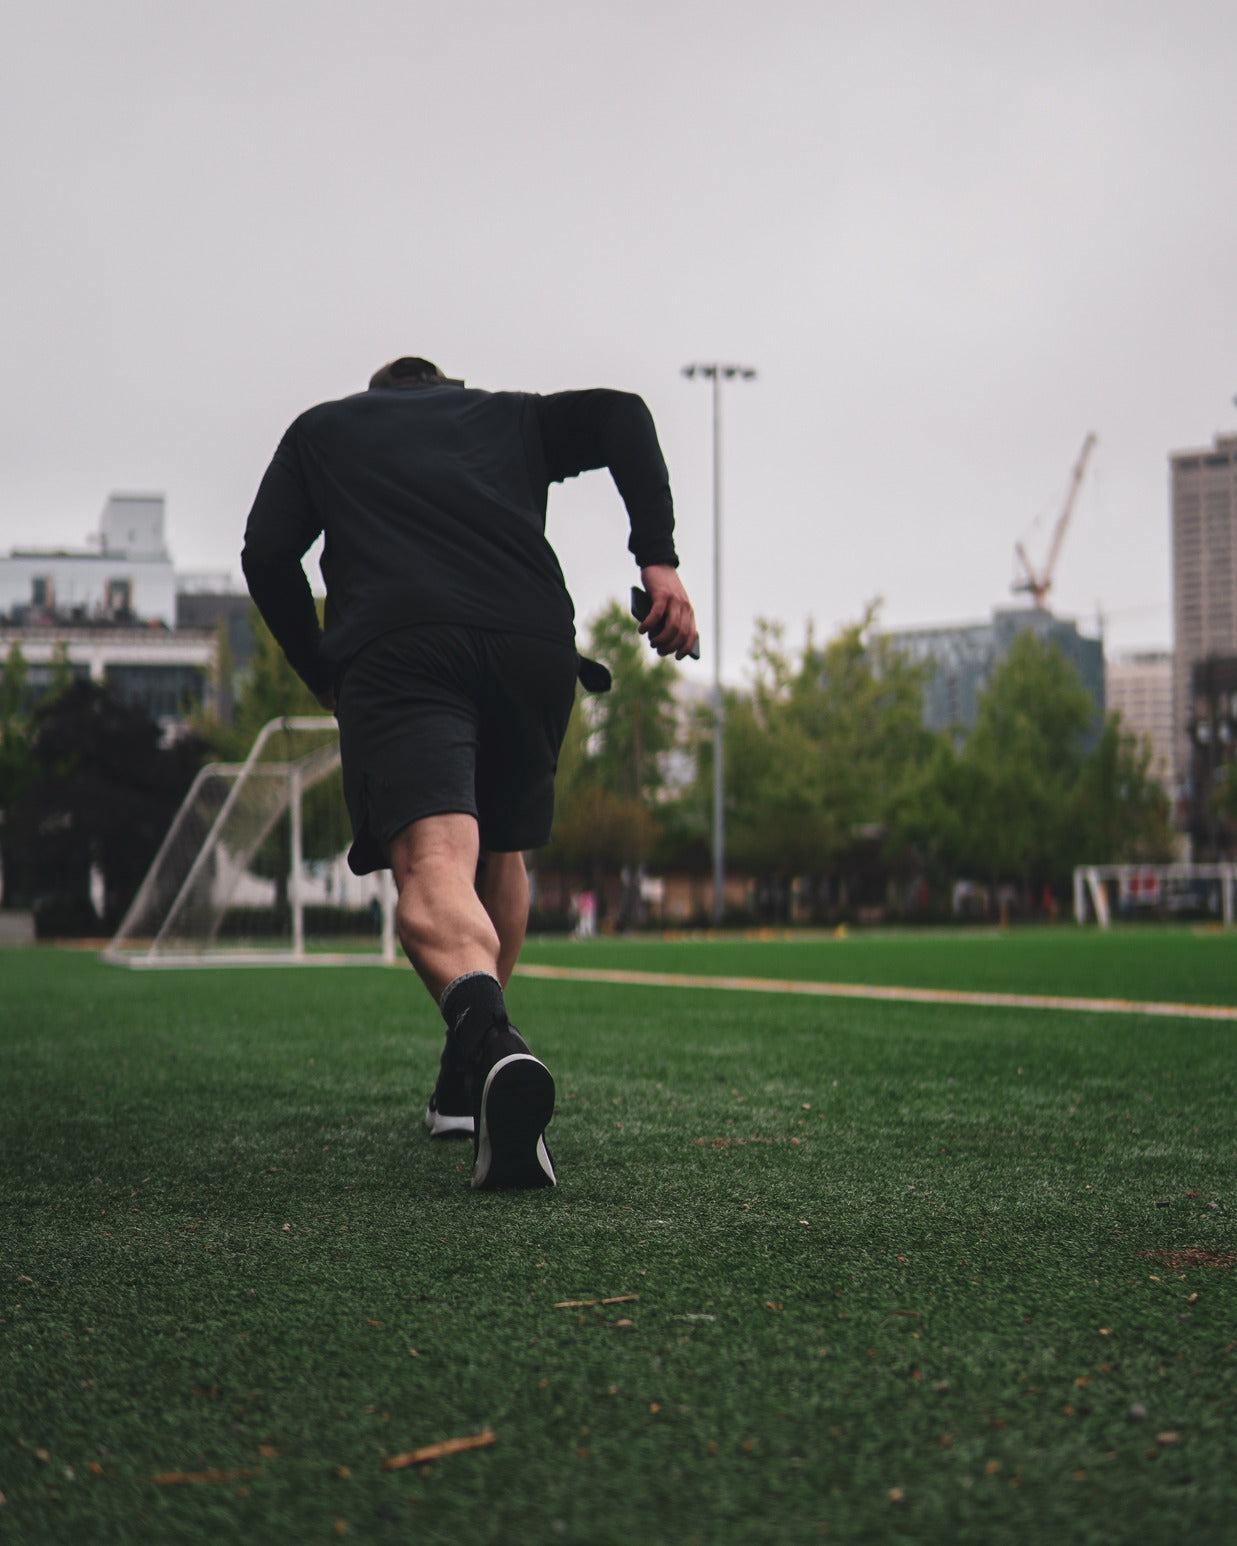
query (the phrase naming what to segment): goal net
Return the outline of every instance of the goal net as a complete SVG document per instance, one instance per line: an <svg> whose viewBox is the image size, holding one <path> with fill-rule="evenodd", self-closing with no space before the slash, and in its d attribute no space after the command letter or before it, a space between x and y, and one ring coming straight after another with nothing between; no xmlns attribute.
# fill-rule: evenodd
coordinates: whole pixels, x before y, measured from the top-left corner
<svg viewBox="0 0 1237 1546"><path fill-rule="evenodd" d="M343 799L337 724L332 716L277 718L263 727L244 763L206 765L199 771L105 956L108 960L145 967L216 964L360 964L395 961L394 888L387 870L356 878L346 864L350 833Z"/></svg>
<svg viewBox="0 0 1237 1546"><path fill-rule="evenodd" d="M1074 917L1081 924L1093 921L1108 929L1113 921L1153 918L1198 918L1233 926L1237 909L1237 863L1178 863L1162 865L1127 865L1079 866L1073 871Z"/></svg>

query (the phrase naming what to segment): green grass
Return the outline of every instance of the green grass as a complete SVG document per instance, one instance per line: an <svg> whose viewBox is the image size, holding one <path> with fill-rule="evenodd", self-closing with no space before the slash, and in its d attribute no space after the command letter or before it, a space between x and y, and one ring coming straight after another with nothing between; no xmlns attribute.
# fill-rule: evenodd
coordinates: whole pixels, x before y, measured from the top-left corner
<svg viewBox="0 0 1237 1546"><path fill-rule="evenodd" d="M471 1195L467 1147L430 1144L418 1127L442 1027L409 973L358 969L131 974L69 951L4 954L0 1091L0 1538L9 1543L287 1541L361 1540L512 1543L1095 1542L1225 1537L1237 1504L1233 1406L1237 1273L1210 1265L1175 1270L1146 1252L1234 1250L1234 1026L1211 1023L517 981L512 1011L560 1082L551 1140L563 1184L552 1194ZM842 980L866 964L871 980L1079 992L1145 996L1234 1002L1232 942L1180 932L1102 936L1055 933L855 939L844 942L533 946L536 959ZM384 1471L382 1457L491 1426L497 1442L417 1470ZM213 1469L231 1479L167 1487L152 1476ZM628 1303L563 1310L558 1301L632 1294Z"/></svg>
<svg viewBox="0 0 1237 1546"><path fill-rule="evenodd" d="M575 940L547 937L529 941L524 959L550 964L937 988L1237 1005L1237 930L1138 927L1105 932L1065 925L1051 928L971 931L857 932L835 937L792 935L768 939L728 937L717 942L706 937Z"/></svg>

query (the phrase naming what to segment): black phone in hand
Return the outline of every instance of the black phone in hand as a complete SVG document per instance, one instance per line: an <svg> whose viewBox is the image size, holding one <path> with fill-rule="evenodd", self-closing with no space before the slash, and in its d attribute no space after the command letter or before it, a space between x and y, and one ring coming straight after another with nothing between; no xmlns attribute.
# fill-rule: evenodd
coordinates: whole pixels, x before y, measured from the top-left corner
<svg viewBox="0 0 1237 1546"><path fill-rule="evenodd" d="M631 589L631 612L637 621L643 621L647 616L652 606L651 598L643 588L634 585ZM699 641L689 653L690 658L700 660L700 655Z"/></svg>

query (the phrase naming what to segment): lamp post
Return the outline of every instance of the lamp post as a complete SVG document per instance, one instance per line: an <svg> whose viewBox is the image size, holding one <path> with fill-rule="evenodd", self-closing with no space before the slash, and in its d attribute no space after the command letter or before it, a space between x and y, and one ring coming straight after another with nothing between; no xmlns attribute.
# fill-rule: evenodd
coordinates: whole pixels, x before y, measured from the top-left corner
<svg viewBox="0 0 1237 1546"><path fill-rule="evenodd" d="M723 380L753 380L757 370L748 366L711 362L689 364L682 368L682 374L689 379L700 377L712 382L713 436L713 613L714 619L713 674L714 743L712 848L713 870L713 920L719 926L724 918L725 851L724 846L724 715L721 679L722 630L721 496L722 446L721 423L721 387Z"/></svg>

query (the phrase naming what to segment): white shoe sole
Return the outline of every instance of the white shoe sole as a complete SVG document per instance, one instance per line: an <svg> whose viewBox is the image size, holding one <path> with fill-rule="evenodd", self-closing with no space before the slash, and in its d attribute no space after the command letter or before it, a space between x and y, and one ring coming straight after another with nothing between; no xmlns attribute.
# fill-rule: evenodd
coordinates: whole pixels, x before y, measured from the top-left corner
<svg viewBox="0 0 1237 1546"><path fill-rule="evenodd" d="M450 1137L455 1135L472 1137L475 1129L474 1118L470 1115L446 1115L427 1107L425 1115L425 1126L430 1136L436 1138Z"/></svg>
<svg viewBox="0 0 1237 1546"><path fill-rule="evenodd" d="M544 1140L544 1132L553 1114L555 1094L554 1080L545 1065L529 1053L516 1053L498 1060L488 1074L482 1094L476 1158L471 1181L472 1189L530 1189L557 1185L555 1171Z"/></svg>

